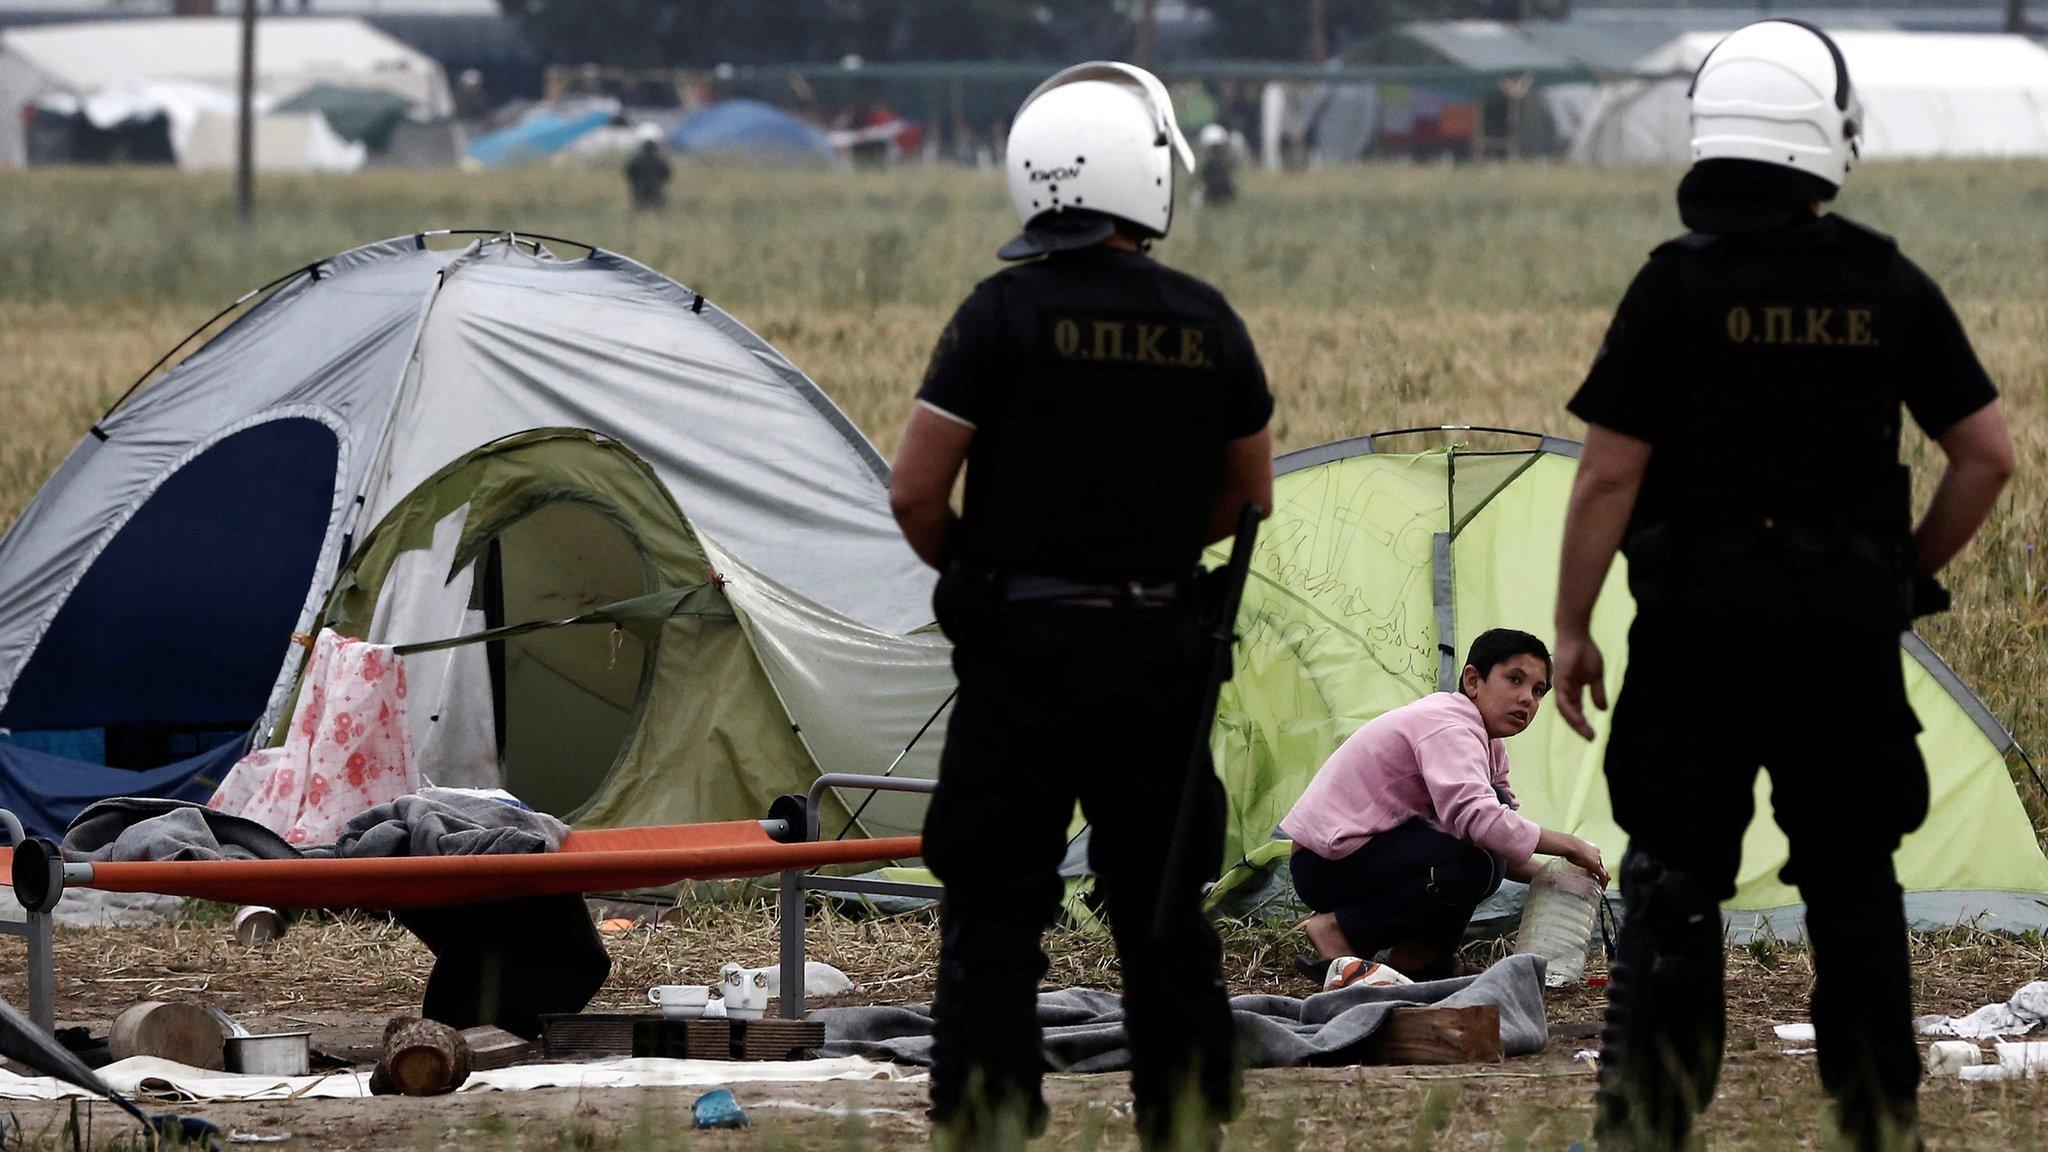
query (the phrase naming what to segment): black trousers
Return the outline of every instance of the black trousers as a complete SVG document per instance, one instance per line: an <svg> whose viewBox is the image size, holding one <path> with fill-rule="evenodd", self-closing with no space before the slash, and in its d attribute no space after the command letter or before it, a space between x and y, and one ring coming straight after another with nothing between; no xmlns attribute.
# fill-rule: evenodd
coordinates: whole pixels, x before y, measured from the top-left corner
<svg viewBox="0 0 2048 1152"><path fill-rule="evenodd" d="M502 902L403 911L395 917L433 952L436 958L425 991L421 1015L458 1029L491 1024L528 1039L540 1037L542 1014L581 1012L610 974L611 962L582 897L572 894L523 898Z"/></svg>
<svg viewBox="0 0 2048 1152"><path fill-rule="evenodd" d="M1666 1132L1712 1098L1722 1046L1721 923L1711 908L1733 893L1759 765L1771 774L1773 815L1791 845L1782 878L1802 893L1815 971L1810 1013L1818 1034L1820 1076L1855 1143L1874 1148L1876 1123L1911 1119L1920 1070L1911 1017L1906 927L1892 857L1903 835L1920 825L1928 806L1928 778L1914 738L1920 728L1906 700L1897 633L1760 614L1741 616L1645 610L1631 630L1628 667L1613 719L1605 767L1615 816L1630 838L1630 857L1622 870L1626 912L1609 1011L1609 1039L1618 1068L1603 1068L1603 1111L1631 1108L1677 1085L1691 1100L1665 1118L1636 1116L1636 1128ZM1705 904L1692 929L1663 911ZM1675 1141L1602 1140L1622 1147L1675 1146ZM1614 1132L1630 1125L1603 1118Z"/></svg>
<svg viewBox="0 0 2048 1152"><path fill-rule="evenodd" d="M1193 856L1205 874L1185 876L1172 895L1170 928L1161 941L1151 938L1155 904L1189 767L1206 668L1200 625L1192 609L1019 604L969 629L940 613L956 643L954 661L960 687L924 832L925 861L943 882L941 964L934 1004L935 1045L931 1092L935 1121L970 1124L988 1108L1020 1107L1034 1123L1045 1116L1039 1086L1045 1068L1035 1010L1039 982L1049 967L1039 940L1056 916L1064 893L1059 870L1076 801L1092 825L1089 856L1120 957L1139 1131L1149 1144L1166 1136L1180 1116L1215 1122L1235 1111L1237 1076L1218 937L1199 906L1200 884L1214 878L1225 818L1222 787L1207 773Z"/></svg>
<svg viewBox="0 0 2048 1152"><path fill-rule="evenodd" d="M1453 954L1462 941L1464 932L1477 905L1497 890L1506 872L1502 856L1448 834L1419 817L1374 837L1348 855L1333 860L1299 847L1289 863L1296 893L1313 911L1332 913L1357 955L1368 958L1395 944L1413 941Z"/></svg>

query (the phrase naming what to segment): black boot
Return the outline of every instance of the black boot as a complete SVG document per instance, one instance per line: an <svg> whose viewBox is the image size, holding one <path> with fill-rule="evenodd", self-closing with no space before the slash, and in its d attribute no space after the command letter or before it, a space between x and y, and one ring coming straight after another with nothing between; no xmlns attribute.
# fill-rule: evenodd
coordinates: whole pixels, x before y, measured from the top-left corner
<svg viewBox="0 0 2048 1152"><path fill-rule="evenodd" d="M1624 916L1611 976L1596 1098L1594 1135L1601 1152L1679 1152L1689 1146L1693 1120L1712 1098L1720 1069L1725 1021L1721 920L1716 902L1704 896L1690 876L1669 870L1645 853L1631 849L1620 868Z"/></svg>
<svg viewBox="0 0 2048 1152"><path fill-rule="evenodd" d="M1917 1147L1917 1089L1921 1074L1919 1048L1911 1026L1910 968L1902 897L1888 855L1872 852L1858 855L1842 854L1801 868L1797 878L1807 902L1806 924L1816 973L1811 1015L1818 1032L1820 1078L1834 1101L1838 1130L1845 1146L1858 1152L1910 1152Z"/></svg>
<svg viewBox="0 0 2048 1152"><path fill-rule="evenodd" d="M1022 1152L1026 1145L1044 1134L1049 1125L1049 1111L1034 1089L1028 1091L976 1069L950 1103L928 1110L933 1152Z"/></svg>

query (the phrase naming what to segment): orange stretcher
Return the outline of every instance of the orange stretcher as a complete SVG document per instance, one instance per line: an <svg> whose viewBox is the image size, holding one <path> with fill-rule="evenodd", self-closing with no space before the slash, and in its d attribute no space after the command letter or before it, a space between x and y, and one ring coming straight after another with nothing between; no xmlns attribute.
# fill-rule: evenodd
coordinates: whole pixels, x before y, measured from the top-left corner
<svg viewBox="0 0 2048 1152"><path fill-rule="evenodd" d="M555 853L426 857L66 863L48 840L22 842L20 826L9 813L0 814L17 846L0 849L0 882L14 887L27 913L24 921L0 923L0 930L28 939L31 1018L48 1030L54 1015L53 922L50 916L66 888L161 895L286 908L390 911L495 902L533 896L654 889L687 880L754 878L778 873L783 986L795 993L781 998L784 1016L802 1015L802 901L805 890L929 897L938 894L931 886L815 874L822 867L911 859L921 854L921 837L821 841L816 811L826 788L931 792L933 781L827 773L815 782L799 817L571 832Z"/></svg>
<svg viewBox="0 0 2048 1152"><path fill-rule="evenodd" d="M520 855L143 862L106 862L72 866L65 886L126 893L144 893L286 908L401 910L497 901L532 896L655 888L693 879L747 878L840 865L917 857L921 851L920 837L786 843L771 838L760 820L572 832L557 852ZM0 865L12 882L14 849L0 849Z"/></svg>

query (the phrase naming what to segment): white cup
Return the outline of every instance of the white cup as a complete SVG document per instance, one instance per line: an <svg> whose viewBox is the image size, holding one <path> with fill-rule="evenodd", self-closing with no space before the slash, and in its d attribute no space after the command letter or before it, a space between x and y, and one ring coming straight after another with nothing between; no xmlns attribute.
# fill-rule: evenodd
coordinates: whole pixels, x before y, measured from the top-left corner
<svg viewBox="0 0 2048 1152"><path fill-rule="evenodd" d="M767 969L743 969L729 965L722 972L724 978L722 992L728 1016L741 1019L759 1019L764 1017L770 994Z"/></svg>
<svg viewBox="0 0 2048 1152"><path fill-rule="evenodd" d="M710 987L702 985L660 985L649 989L647 996L649 1002L660 1007L664 1017L672 1019L702 1017L709 999Z"/></svg>

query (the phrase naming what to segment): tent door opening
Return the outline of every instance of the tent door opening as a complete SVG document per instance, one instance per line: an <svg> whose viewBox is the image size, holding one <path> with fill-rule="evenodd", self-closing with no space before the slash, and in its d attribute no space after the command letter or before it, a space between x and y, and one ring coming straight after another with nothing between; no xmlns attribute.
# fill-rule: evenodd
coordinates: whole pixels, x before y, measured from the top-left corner
<svg viewBox="0 0 2048 1152"><path fill-rule="evenodd" d="M638 637L601 625L546 629L484 644L504 787L533 807L566 818L582 808L605 783L635 731L652 652ZM546 503L505 527L478 557L474 599L488 628L532 620L563 619L656 590L650 568L635 542L615 520L591 506L569 500Z"/></svg>

